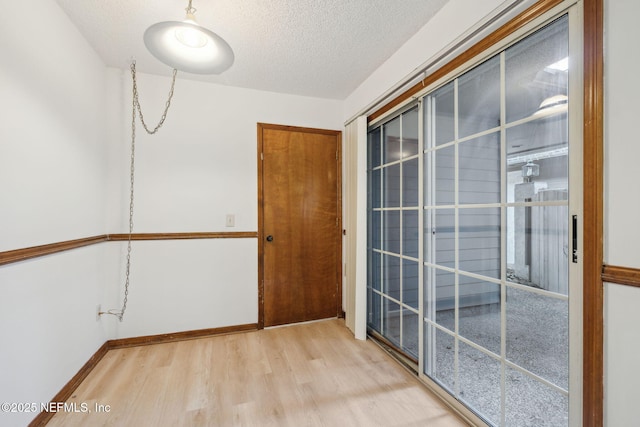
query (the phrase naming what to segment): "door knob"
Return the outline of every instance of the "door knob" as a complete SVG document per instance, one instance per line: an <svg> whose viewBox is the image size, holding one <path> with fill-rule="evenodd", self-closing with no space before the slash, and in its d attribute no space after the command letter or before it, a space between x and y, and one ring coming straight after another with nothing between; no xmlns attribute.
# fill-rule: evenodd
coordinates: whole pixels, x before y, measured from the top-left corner
<svg viewBox="0 0 640 427"><path fill-rule="evenodd" d="M273 237L272 235L268 235L266 238L267 241L269 242L273 241Z"/></svg>

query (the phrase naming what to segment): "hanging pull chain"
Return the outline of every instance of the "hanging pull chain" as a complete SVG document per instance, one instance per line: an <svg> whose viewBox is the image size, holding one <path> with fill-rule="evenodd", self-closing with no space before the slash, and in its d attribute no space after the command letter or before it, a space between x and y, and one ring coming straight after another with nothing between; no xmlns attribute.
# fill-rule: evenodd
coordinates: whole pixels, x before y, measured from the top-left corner
<svg viewBox="0 0 640 427"><path fill-rule="evenodd" d="M132 104L131 127L131 144L130 167L130 186L129 209L129 226L126 261L125 275L124 296L122 308L120 310L112 309L102 313L116 316L122 322L127 307L130 279L130 272L133 226L134 202L135 153L136 127L136 112L146 132L151 135L155 134L164 123L172 100L176 80L177 70L173 70L172 82L164 110L158 123L153 130L149 130L149 128L145 122L138 96L135 61L133 61L130 67L132 79Z"/></svg>
<svg viewBox="0 0 640 427"><path fill-rule="evenodd" d="M145 122L138 96L135 62L134 60L131 65L131 72L133 84L133 98L132 129L132 140L135 139L135 110L137 110L141 122L146 132L151 135L155 134L164 123L167 115L174 92L175 82L177 73L177 69L173 69L172 82L171 86L165 106L165 108L158 123L153 130L150 130Z"/></svg>

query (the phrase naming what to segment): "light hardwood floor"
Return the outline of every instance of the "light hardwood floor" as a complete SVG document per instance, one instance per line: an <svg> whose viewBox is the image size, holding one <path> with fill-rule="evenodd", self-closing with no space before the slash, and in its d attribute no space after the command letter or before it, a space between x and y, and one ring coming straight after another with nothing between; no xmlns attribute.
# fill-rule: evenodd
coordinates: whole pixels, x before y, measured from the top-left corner
<svg viewBox="0 0 640 427"><path fill-rule="evenodd" d="M293 426L462 426L466 425L413 377L371 341L356 341L341 320L333 319L319 322L171 343L110 350L67 402L76 402L78 409L84 403L91 413L58 412L47 426ZM95 413L96 405L110 405L110 412Z"/></svg>

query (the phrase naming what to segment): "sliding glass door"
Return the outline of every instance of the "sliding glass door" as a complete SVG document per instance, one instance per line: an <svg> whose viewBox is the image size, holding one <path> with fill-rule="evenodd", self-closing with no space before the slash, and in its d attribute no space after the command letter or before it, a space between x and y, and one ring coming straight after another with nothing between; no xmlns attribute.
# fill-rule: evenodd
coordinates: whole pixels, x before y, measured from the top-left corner
<svg viewBox="0 0 640 427"><path fill-rule="evenodd" d="M417 360L418 374L440 387L490 425L568 426L570 382L569 361L571 289L580 289L569 265L578 263L575 240L579 205L570 206L570 192L581 193L580 182L570 179L571 156L580 156L580 134L570 134L570 113L570 46L569 15L564 15L428 91L395 115L369 129L369 228L368 327L409 359Z"/></svg>
<svg viewBox="0 0 640 427"><path fill-rule="evenodd" d="M418 108L414 107L369 133L369 244L368 257L369 285L368 294L369 326L416 361L419 353L419 234L419 175Z"/></svg>

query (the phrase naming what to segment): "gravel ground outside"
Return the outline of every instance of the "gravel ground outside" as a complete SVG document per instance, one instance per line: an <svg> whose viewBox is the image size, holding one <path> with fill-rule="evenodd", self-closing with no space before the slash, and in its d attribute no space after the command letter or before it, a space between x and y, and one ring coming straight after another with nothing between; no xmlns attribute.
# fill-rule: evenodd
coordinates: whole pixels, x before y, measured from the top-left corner
<svg viewBox="0 0 640 427"><path fill-rule="evenodd" d="M564 389L568 390L568 307L566 301L508 287L506 298L506 356L507 360ZM454 337L434 327L435 334L435 354L434 379L478 413L491 424L500 426L501 386L501 365L499 360L461 341L458 342L458 382L455 381L455 353L456 345ZM566 426L568 422L568 397L532 377L505 365L505 420L507 426ZM465 338L496 354L500 355L500 339L501 323L500 303L491 305L460 309L459 332ZM417 337L417 316L405 311L404 330L405 350L417 354L417 340L405 337ZM438 313L437 323L453 332L455 322L453 310ZM390 318L386 330L399 338L399 329Z"/></svg>

